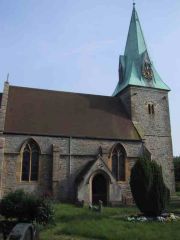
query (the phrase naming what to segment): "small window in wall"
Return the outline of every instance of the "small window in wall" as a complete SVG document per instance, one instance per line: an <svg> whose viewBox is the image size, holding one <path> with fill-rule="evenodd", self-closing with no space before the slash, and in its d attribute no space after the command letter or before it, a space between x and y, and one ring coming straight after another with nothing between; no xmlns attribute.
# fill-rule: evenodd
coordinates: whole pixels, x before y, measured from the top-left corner
<svg viewBox="0 0 180 240"><path fill-rule="evenodd" d="M112 172L117 181L125 181L125 160L126 156L125 151L121 144L117 144L113 149L112 154Z"/></svg>
<svg viewBox="0 0 180 240"><path fill-rule="evenodd" d="M22 159L22 168L21 177L21 181L36 181L38 180L39 162L39 156L40 150L39 152L39 147L35 141L31 140L30 140L23 146Z"/></svg>
<svg viewBox="0 0 180 240"><path fill-rule="evenodd" d="M154 108L154 104L148 104L148 112L150 115L154 115L155 112Z"/></svg>

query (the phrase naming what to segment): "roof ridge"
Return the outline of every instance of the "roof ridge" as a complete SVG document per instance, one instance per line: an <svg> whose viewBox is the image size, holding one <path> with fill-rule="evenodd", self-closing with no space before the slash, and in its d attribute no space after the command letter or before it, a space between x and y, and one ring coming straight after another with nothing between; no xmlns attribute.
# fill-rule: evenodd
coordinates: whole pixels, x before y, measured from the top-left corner
<svg viewBox="0 0 180 240"><path fill-rule="evenodd" d="M100 97L105 97L112 98L112 96L102 95L87 93L70 92L68 91L61 91L49 89L36 88L30 87L17 86L13 85L9 85L10 88L13 88L24 89L38 91L53 92L66 94L81 95L95 96Z"/></svg>

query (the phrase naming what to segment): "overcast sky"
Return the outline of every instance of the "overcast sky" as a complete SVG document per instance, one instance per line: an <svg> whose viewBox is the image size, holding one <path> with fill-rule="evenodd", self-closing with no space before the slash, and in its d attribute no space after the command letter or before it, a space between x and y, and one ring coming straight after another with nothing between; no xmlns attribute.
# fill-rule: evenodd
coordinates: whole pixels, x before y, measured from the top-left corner
<svg viewBox="0 0 180 240"><path fill-rule="evenodd" d="M0 90L2 91L4 81L8 72L10 75L10 84L13 85L56 90L87 93L105 95L111 95L113 92L118 80L118 59L119 55L124 53L125 44L132 10L132 0L13 0L0 0ZM172 90L169 95L174 155L180 155L180 75L180 0L136 0L136 6L150 54L155 66L163 80Z"/></svg>

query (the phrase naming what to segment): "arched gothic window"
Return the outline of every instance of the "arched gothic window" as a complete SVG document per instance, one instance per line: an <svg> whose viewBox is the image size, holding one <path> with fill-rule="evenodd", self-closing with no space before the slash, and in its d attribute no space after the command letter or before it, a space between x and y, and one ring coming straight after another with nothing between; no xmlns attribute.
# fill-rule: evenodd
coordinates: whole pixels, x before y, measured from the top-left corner
<svg viewBox="0 0 180 240"><path fill-rule="evenodd" d="M39 156L40 150L39 152L39 147L35 141L34 140L30 140L23 146L22 159L22 166L21 181L37 181L38 179L39 161Z"/></svg>
<svg viewBox="0 0 180 240"><path fill-rule="evenodd" d="M125 181L125 162L126 154L124 149L121 144L117 144L113 149L112 152L112 156L111 154L112 158L111 158L112 160L112 172L117 181Z"/></svg>

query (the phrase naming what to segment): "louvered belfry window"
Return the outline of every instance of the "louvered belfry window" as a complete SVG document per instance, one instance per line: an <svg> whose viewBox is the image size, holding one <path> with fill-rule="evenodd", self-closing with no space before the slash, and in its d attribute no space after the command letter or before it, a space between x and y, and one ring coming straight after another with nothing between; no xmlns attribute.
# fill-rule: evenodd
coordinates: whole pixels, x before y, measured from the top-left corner
<svg viewBox="0 0 180 240"><path fill-rule="evenodd" d="M150 115L154 115L155 113L154 104L148 104L148 112Z"/></svg>
<svg viewBox="0 0 180 240"><path fill-rule="evenodd" d="M125 156L126 156L124 148L119 144L117 144L114 148L112 154L112 172L117 181L125 181Z"/></svg>
<svg viewBox="0 0 180 240"><path fill-rule="evenodd" d="M22 157L22 168L21 181L36 181L38 180L39 162L39 147L36 142L35 142L31 140L27 142L24 147Z"/></svg>

